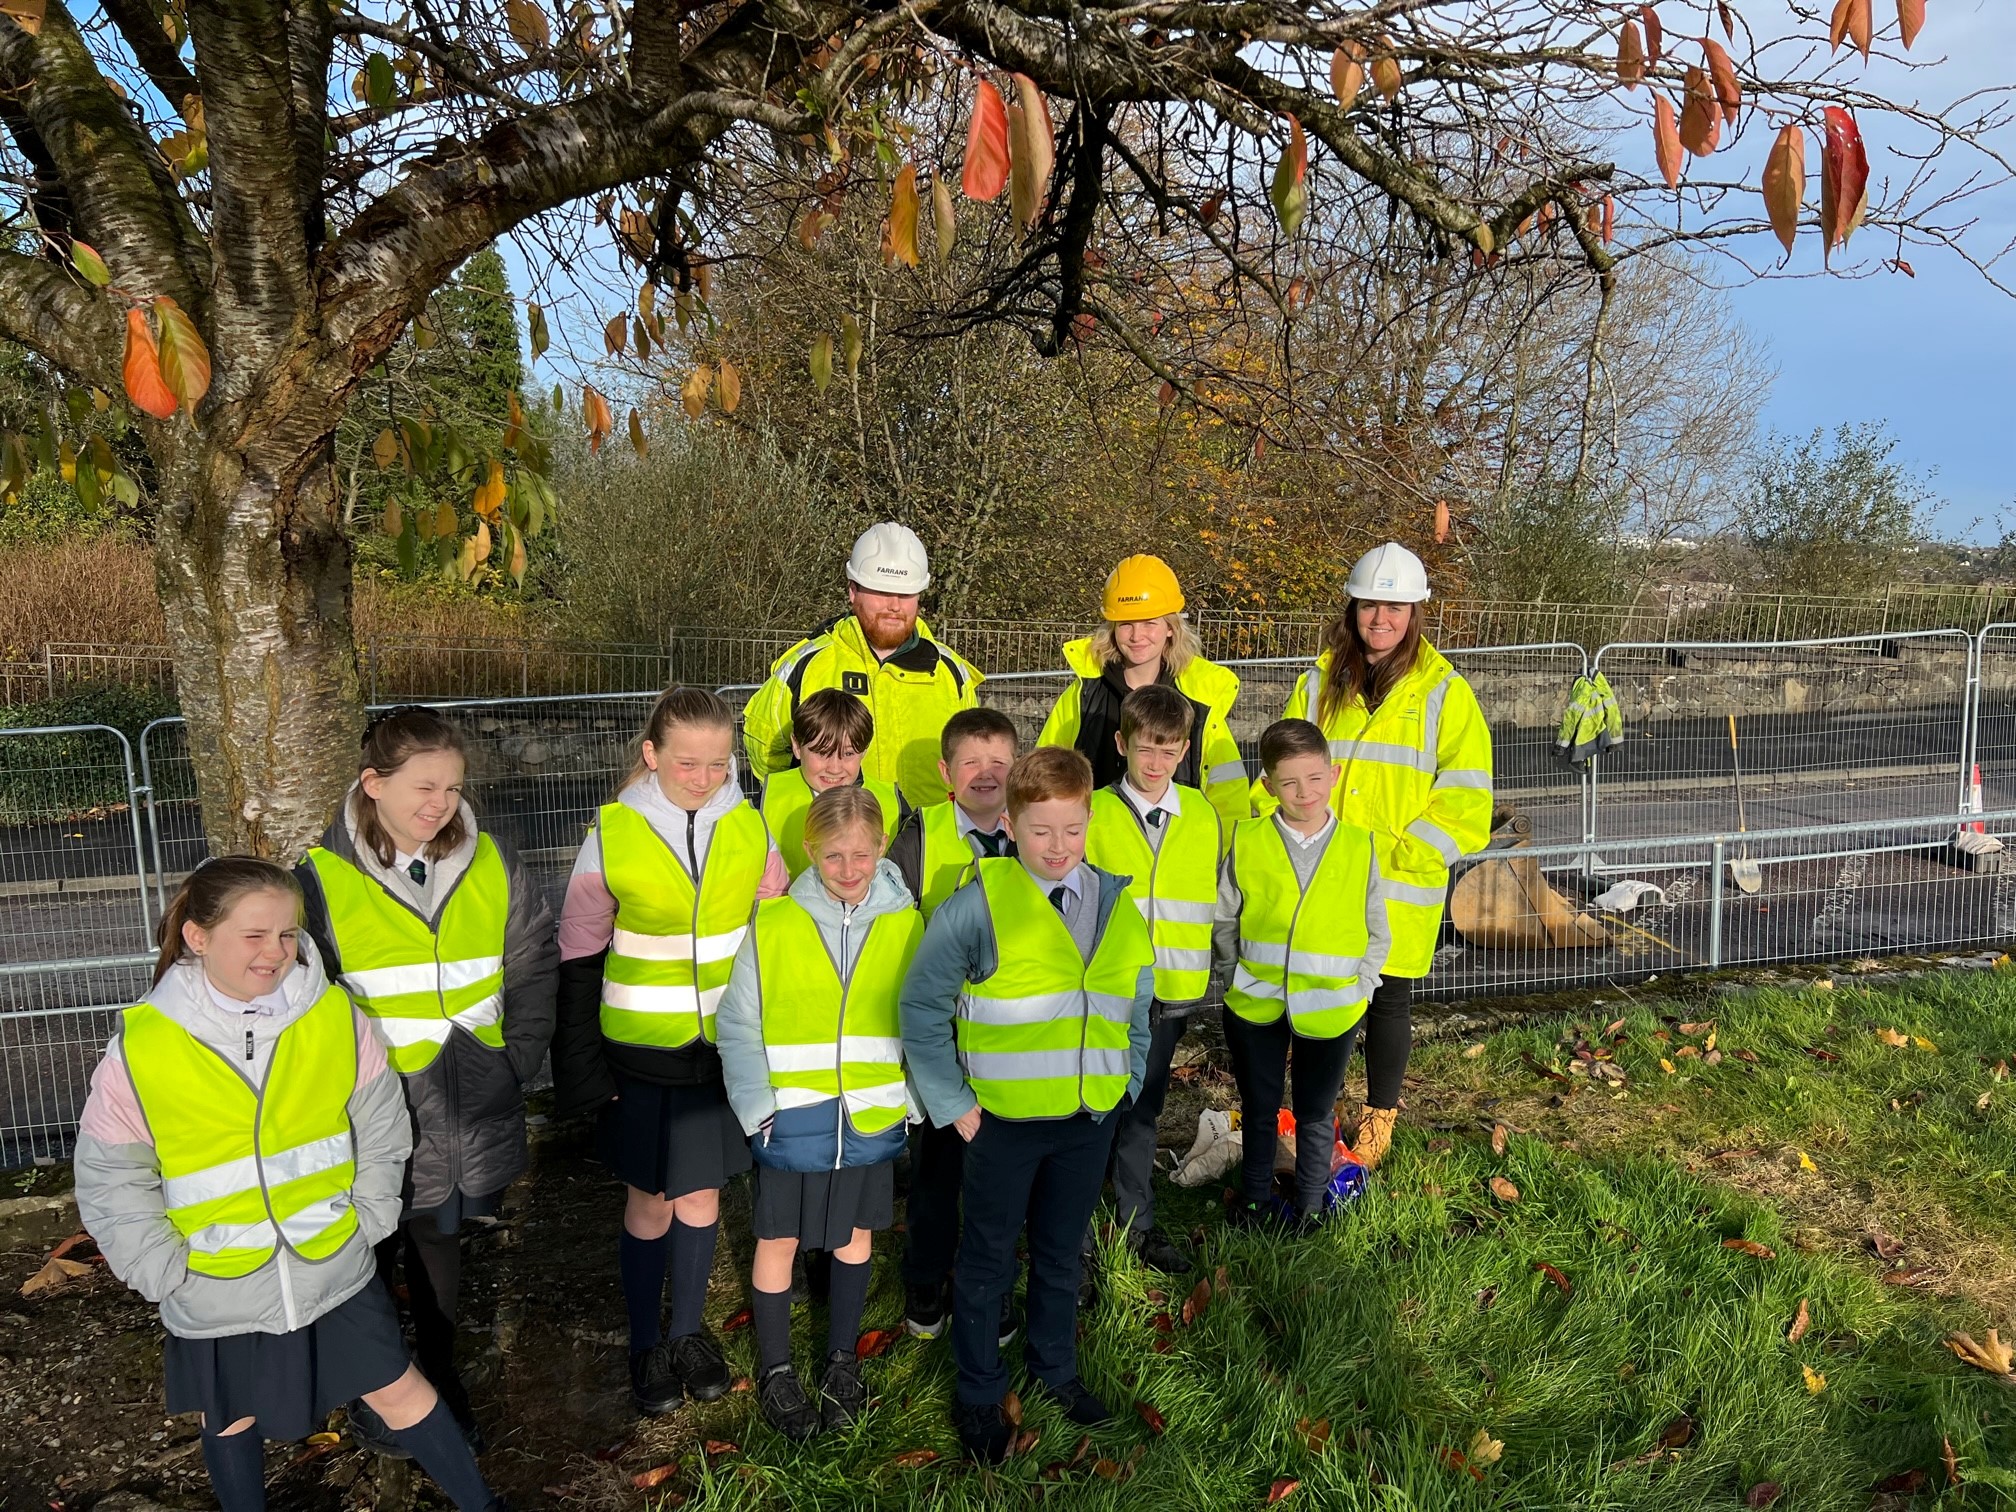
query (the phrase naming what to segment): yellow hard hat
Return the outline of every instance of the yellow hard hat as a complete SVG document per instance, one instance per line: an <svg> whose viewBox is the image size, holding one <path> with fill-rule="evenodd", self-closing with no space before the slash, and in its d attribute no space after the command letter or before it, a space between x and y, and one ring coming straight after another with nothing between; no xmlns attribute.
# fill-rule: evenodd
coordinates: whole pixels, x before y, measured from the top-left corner
<svg viewBox="0 0 2016 1512"><path fill-rule="evenodd" d="M1185 597L1173 572L1160 557L1144 554L1127 557L1111 573L1105 585L1103 610L1104 618L1111 622L1139 621L1181 612L1185 606Z"/></svg>

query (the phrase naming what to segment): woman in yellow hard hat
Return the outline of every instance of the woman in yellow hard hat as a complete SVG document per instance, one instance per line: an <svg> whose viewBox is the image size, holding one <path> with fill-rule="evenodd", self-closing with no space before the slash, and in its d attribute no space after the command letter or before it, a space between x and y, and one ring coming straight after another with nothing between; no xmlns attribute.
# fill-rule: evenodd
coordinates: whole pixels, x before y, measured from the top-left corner
<svg viewBox="0 0 2016 1512"><path fill-rule="evenodd" d="M1228 838L1234 822L1252 815L1248 776L1227 722L1240 688L1238 676L1202 657L1199 639L1184 614L1186 599L1173 571L1159 557L1144 554L1127 557L1113 571L1105 584L1102 621L1088 637L1066 643L1061 650L1076 678L1057 699L1038 737L1038 744L1076 747L1092 764L1096 787L1110 786L1126 773L1116 741L1121 702L1132 689L1159 682L1175 686L1194 706L1190 748L1174 777L1175 782L1201 789L1222 817Z"/></svg>

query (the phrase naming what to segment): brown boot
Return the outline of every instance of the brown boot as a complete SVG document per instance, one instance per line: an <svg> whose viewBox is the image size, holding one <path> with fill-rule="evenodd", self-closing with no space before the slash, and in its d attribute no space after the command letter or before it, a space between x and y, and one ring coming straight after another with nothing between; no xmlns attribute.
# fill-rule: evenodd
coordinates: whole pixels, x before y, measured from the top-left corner
<svg viewBox="0 0 2016 1512"><path fill-rule="evenodd" d="M1357 1132L1352 1151L1367 1170L1376 1169L1390 1149L1393 1133L1397 1119L1397 1109L1367 1106Z"/></svg>

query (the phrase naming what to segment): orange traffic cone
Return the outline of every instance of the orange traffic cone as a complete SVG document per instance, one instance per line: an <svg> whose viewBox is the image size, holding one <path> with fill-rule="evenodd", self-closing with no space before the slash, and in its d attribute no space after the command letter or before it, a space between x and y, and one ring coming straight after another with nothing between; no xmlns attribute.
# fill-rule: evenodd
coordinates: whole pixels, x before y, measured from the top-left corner
<svg viewBox="0 0 2016 1512"><path fill-rule="evenodd" d="M1971 766L1968 811L1977 815L1984 812L1981 772L1978 761ZM1982 834L1986 833L1985 823L1978 819L1962 826L1963 829Z"/></svg>

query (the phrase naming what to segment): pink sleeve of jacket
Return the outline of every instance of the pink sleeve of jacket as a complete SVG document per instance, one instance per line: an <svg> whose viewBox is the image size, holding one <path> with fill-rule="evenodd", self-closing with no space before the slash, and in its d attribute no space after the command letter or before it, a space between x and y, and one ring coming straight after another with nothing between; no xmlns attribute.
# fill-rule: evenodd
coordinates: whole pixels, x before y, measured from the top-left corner
<svg viewBox="0 0 2016 1512"><path fill-rule="evenodd" d="M93 1138L107 1145L153 1145L152 1136L140 1107L132 1081L122 1058L108 1053L101 1059L92 1076L88 1098L80 1118L79 1135Z"/></svg>

